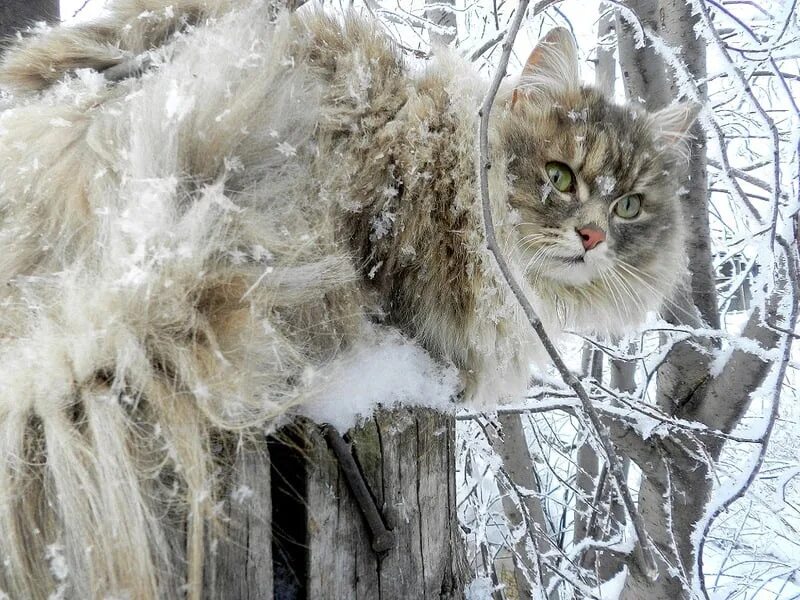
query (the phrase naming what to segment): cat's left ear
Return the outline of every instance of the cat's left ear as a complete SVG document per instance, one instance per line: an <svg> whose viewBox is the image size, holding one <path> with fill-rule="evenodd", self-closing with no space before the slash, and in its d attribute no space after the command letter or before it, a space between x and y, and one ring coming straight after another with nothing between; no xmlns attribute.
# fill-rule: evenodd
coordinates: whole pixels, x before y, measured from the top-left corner
<svg viewBox="0 0 800 600"><path fill-rule="evenodd" d="M701 105L694 102L680 102L671 105L652 114L651 117L653 122L660 132L660 136L663 141L670 145L674 145L685 144L689 138L689 131L696 119L701 109Z"/></svg>
<svg viewBox="0 0 800 600"><path fill-rule="evenodd" d="M576 43L573 36L566 28L558 27L549 31L539 42L526 61L520 80L513 92L512 99L512 107L522 94L531 93L553 89L571 88L579 85L580 77Z"/></svg>

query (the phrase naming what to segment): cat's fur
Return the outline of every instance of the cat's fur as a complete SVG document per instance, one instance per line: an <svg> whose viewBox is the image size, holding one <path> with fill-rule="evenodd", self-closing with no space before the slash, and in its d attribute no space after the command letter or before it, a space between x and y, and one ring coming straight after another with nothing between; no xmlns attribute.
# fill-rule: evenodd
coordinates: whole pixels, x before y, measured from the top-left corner
<svg viewBox="0 0 800 600"><path fill-rule="evenodd" d="M443 361L452 361L464 372L468 393L481 399L522 392L535 343L484 247L477 185L475 139L476 113L487 87L467 63L446 55L414 75L378 27L352 17L340 21L315 13L275 18L264 2L217 0L118 0L101 24L58 28L24 40L4 55L0 81L12 93L0 118L0 261L3 306L0 317L0 587L14 598L43 598L61 586L68 597L177 597L172 530L186 518L189 593L197 595L202 579L203 528L215 500L211 437L263 425L315 394L313 373L387 328L398 329ZM579 83L574 51L563 39L539 55L516 90L504 90L496 102L491 131L491 197L500 243L548 327L616 331L655 308L682 272L682 230L675 186L682 136L691 120L684 107L657 116L612 104ZM543 164L550 159L571 163L579 178L578 198L544 197ZM647 211L638 223L615 223L607 211L611 200L631 190L646 193ZM149 51L154 67L142 75L109 85L95 72ZM609 241L573 266L545 254L574 257L583 253L575 228L593 221L608 231ZM619 253L637 270L617 269Z"/></svg>

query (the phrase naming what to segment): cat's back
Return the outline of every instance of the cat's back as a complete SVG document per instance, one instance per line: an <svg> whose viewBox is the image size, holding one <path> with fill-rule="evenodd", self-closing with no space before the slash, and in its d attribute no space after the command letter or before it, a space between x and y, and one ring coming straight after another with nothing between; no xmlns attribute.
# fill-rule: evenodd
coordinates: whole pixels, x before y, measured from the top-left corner
<svg viewBox="0 0 800 600"><path fill-rule="evenodd" d="M176 4L160 0L121 0L112 4L107 15L98 23L52 29L25 38L7 50L0 65L0 86L12 95L4 108L0 130L0 167L5 195L41 208L40 214L76 214L77 228L108 201L108 189L120 186L125 179L179 178L200 181L228 178L233 189L242 189L293 164L309 162L317 138L373 130L387 121L403 102L406 74L399 52L374 22L352 14L334 17L315 9L295 14L275 14L265 2L226 0L189 0ZM101 75L111 69L124 75L110 82ZM36 165L37 172L21 172L19 165ZM69 193L55 193L66 185Z"/></svg>

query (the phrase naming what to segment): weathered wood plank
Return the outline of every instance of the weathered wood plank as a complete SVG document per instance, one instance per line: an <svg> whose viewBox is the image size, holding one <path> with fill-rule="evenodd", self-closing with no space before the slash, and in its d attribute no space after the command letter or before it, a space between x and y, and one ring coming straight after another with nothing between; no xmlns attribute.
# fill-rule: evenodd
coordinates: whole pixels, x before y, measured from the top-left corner
<svg viewBox="0 0 800 600"><path fill-rule="evenodd" d="M224 500L223 512L219 529L209 531L205 572L207 598L218 600L273 600L272 523L271 477L269 456L266 441L258 446L240 449L237 453L230 485Z"/></svg>
<svg viewBox="0 0 800 600"><path fill-rule="evenodd" d="M350 432L354 455L388 525L396 534L396 546L380 558L373 552L368 530L334 458L319 432L312 426L308 434L310 441L307 499L309 536L308 543L308 598L356 598L383 600L402 598L448 599L462 597L465 568L464 550L455 514L454 418L433 411L404 409L381 412L363 426Z"/></svg>

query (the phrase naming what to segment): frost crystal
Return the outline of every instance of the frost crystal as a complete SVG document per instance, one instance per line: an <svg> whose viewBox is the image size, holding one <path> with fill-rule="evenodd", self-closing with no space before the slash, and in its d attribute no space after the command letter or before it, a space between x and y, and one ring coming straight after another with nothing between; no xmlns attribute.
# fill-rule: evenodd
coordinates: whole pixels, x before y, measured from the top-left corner
<svg viewBox="0 0 800 600"><path fill-rule="evenodd" d="M296 154L296 148L290 144L286 142L281 142L277 147L278 152L282 154L287 157L294 157Z"/></svg>
<svg viewBox="0 0 800 600"><path fill-rule="evenodd" d="M549 181L542 186L540 191L541 195L541 200L544 205L554 189L551 183Z"/></svg>
<svg viewBox="0 0 800 600"><path fill-rule="evenodd" d="M585 122L588 118L588 109L583 108L581 111L572 110L567 113L568 118L574 122L581 121Z"/></svg>
<svg viewBox="0 0 800 600"><path fill-rule="evenodd" d="M596 184L601 195L604 196L608 196L612 194L616 185L616 179L612 176L608 176L604 175L596 178Z"/></svg>
<svg viewBox="0 0 800 600"><path fill-rule="evenodd" d="M232 500L240 504L253 497L255 492L248 486L243 484L233 491L231 495Z"/></svg>
<svg viewBox="0 0 800 600"><path fill-rule="evenodd" d="M368 279L373 280L378 271L381 267L383 265L384 261L380 261L371 268L368 274Z"/></svg>
<svg viewBox="0 0 800 600"><path fill-rule="evenodd" d="M63 548L57 544L53 544L46 547L45 557L49 563L49 568L55 579L59 581L64 581L69 574L69 569L65 558L63 554Z"/></svg>
<svg viewBox="0 0 800 600"><path fill-rule="evenodd" d="M374 241L379 240L386 236L392 230L396 216L395 214L388 211L384 211L372 219L372 228L370 236L370 241Z"/></svg>
<svg viewBox="0 0 800 600"><path fill-rule="evenodd" d="M223 158L225 170L228 172L240 172L244 170L244 164L239 157L234 156L232 157L227 157Z"/></svg>

